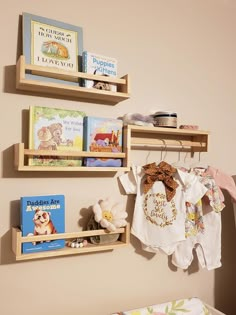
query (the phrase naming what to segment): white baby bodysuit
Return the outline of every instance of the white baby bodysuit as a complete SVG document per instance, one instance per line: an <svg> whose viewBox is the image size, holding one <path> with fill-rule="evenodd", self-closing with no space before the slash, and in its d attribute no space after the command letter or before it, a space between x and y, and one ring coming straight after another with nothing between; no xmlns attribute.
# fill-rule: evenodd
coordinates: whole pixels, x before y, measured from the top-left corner
<svg viewBox="0 0 236 315"><path fill-rule="evenodd" d="M203 269L205 267L209 270L215 269L221 266L221 212L225 205L221 202L218 188L216 185L215 180L205 173L203 173L202 171L202 175L198 175L199 179L205 186L208 190L204 198L204 200L207 196L208 200L202 203L203 213L204 231L199 233L190 235L186 240L178 244L172 257L172 263L176 266L183 269L187 269L193 261L193 250L195 250L197 254L198 259ZM201 174L200 172L195 172L195 174Z"/></svg>
<svg viewBox="0 0 236 315"><path fill-rule="evenodd" d="M169 255L173 253L178 242L185 240L186 201L196 204L208 190L200 183L197 177L193 174L186 173L178 170L173 177L178 184L174 197L168 202L166 198L165 186L162 181L156 181L148 192L144 194L143 187L143 183L145 179L145 175L141 166L132 166L132 170L128 173L121 175L119 179L127 194L136 194L136 198L131 233L137 237L142 243L143 249L155 252L160 249L165 253Z"/></svg>

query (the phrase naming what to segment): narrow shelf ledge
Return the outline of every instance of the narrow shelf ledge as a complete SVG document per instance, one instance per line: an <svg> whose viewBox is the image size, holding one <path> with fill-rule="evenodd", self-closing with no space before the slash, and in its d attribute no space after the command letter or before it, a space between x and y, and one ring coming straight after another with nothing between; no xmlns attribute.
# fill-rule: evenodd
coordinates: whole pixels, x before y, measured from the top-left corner
<svg viewBox="0 0 236 315"><path fill-rule="evenodd" d="M124 149L126 156L124 163L129 167L131 166L132 162L131 156L132 150L155 150L176 151L180 151L191 152L192 156L196 152L208 152L208 143L209 133L208 131L196 130L183 129L173 128L149 127L138 126L134 125L128 125L124 127Z"/></svg>
<svg viewBox="0 0 236 315"><path fill-rule="evenodd" d="M129 125L124 127L125 139L129 139L128 142L131 147L139 146L146 150L146 146L156 146L162 147L164 146L167 150L172 147L176 149L184 149L196 152L207 152L208 148L208 137L209 133L208 131L194 130L181 129L171 128L149 127L142 127L133 125Z"/></svg>
<svg viewBox="0 0 236 315"><path fill-rule="evenodd" d="M126 99L130 98L129 78L127 74L121 78L101 76L79 72L66 71L55 68L31 65L25 63L25 56L20 56L16 66L16 87L17 89L26 91L49 94L71 97L83 101L95 102L94 101L102 102L109 105L114 105ZM77 85L71 85L64 83L58 83L46 81L45 82L44 77L54 78L70 82L79 82L80 79L87 79L112 83L117 85L117 92L95 89L91 89ZM35 75L43 77L41 80L29 79L25 77L28 72Z"/></svg>
<svg viewBox="0 0 236 315"><path fill-rule="evenodd" d="M83 171L88 172L108 172L127 171L130 169L126 166L122 167L97 167L75 166L44 166L28 165L28 158L31 156L47 156L70 157L79 157L79 158L83 157L106 158L119 158L124 160L126 156L125 153L99 152L72 151L64 151L42 150L33 150L24 148L24 143L19 143L14 145L14 166L16 170L21 171L59 171L74 172L79 171L79 172Z"/></svg>
<svg viewBox="0 0 236 315"><path fill-rule="evenodd" d="M13 227L12 230L12 250L15 255L16 261L28 260L44 258L53 257L73 255L96 252L109 251L118 248L126 246L130 243L130 227L128 223L127 226L123 228L120 228L113 232L103 229L98 230L84 231L68 233L61 233L49 235L37 236L28 236L23 237L20 229ZM75 248L65 247L61 249L49 251L44 251L36 253L22 254L21 249L23 243L35 241L46 241L59 239L63 239L67 240L77 238L84 237L84 238L93 236L104 235L110 234L121 234L118 240L112 243L104 244L100 245L100 244L95 245L90 243L86 246L81 248Z"/></svg>

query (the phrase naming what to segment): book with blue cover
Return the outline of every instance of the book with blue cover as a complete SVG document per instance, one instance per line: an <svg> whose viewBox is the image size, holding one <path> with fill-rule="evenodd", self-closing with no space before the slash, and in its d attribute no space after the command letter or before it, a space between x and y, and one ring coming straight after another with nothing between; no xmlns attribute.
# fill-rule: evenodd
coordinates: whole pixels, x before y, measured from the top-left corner
<svg viewBox="0 0 236 315"><path fill-rule="evenodd" d="M82 27L77 26L40 16L34 15L29 13L23 12L22 16L23 20L22 24L23 28L22 32L23 38L23 55L25 55L26 63L31 65L47 67L74 72L81 71L82 63L83 41L83 31ZM43 81L47 81L55 83L60 83L77 86L81 84L76 77L73 82L39 75L35 70L25 74L27 79Z"/></svg>
<svg viewBox="0 0 236 315"><path fill-rule="evenodd" d="M84 51L82 55L82 68L83 72L96 75L109 76L113 77L117 77L117 59L110 57L108 57L94 53L86 51ZM116 92L117 88L116 84L112 84L108 82L97 80L91 80L85 79L84 82L84 87L91 88L95 88L97 89Z"/></svg>
<svg viewBox="0 0 236 315"><path fill-rule="evenodd" d="M117 153L122 152L122 141L123 121L118 119L106 118L101 117L85 116L84 119L84 151L99 152L112 152ZM88 158L84 158L84 165L90 167L118 167L122 166L122 160L119 158L96 158L90 157Z"/></svg>
<svg viewBox="0 0 236 315"><path fill-rule="evenodd" d="M47 235L58 233L65 233L65 200L64 195L58 195L53 195L31 196L25 196L21 197L20 203L21 217L21 226L22 236ZM59 240L55 240L36 242L28 242L22 244L22 253L26 254L59 249L65 247L65 240L61 239Z"/></svg>

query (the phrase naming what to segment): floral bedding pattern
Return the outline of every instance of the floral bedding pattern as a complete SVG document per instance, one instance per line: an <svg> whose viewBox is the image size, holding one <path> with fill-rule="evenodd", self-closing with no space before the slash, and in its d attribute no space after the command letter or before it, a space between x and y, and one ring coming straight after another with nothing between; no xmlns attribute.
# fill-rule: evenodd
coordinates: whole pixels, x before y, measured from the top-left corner
<svg viewBox="0 0 236 315"><path fill-rule="evenodd" d="M173 301L166 303L159 304L146 307L132 310L128 311L124 311L112 314L113 315L186 315L211 315L211 314L208 309L199 298L190 298L189 299L185 299Z"/></svg>

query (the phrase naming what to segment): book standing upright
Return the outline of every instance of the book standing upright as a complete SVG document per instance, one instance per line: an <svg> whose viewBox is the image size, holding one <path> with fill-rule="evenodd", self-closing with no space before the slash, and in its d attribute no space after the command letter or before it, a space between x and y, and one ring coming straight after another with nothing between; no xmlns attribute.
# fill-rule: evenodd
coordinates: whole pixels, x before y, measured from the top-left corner
<svg viewBox="0 0 236 315"><path fill-rule="evenodd" d="M123 121L118 119L106 118L100 117L86 116L84 119L84 151L101 152L113 152L115 153L122 152L122 145L123 125ZM84 165L90 167L118 167L122 166L122 160L118 158L84 158Z"/></svg>
<svg viewBox="0 0 236 315"><path fill-rule="evenodd" d="M117 77L117 60L114 58L104 56L86 51L84 51L82 57L82 66L83 72L91 74L98 75ZM116 92L117 91L117 87L115 84L111 84L108 82L103 81L99 80L89 80L85 79L84 82L84 86L88 88L94 88L102 90L112 91Z"/></svg>
<svg viewBox="0 0 236 315"><path fill-rule="evenodd" d="M54 150L68 151L68 156L69 157L47 156L34 156L29 159L29 165L44 166L82 166L82 160L79 156L73 158L69 156L70 151L83 151L83 118L86 114L80 111L63 109L45 107L35 106L30 106L30 115L29 119L30 123L29 132L29 145L30 149L45 150Z"/></svg>
<svg viewBox="0 0 236 315"><path fill-rule="evenodd" d="M64 195L43 195L41 196L23 196L20 201L21 223L22 236L26 236L47 235L58 233L65 233L65 200ZM26 254L57 249L65 247L65 240L61 240L57 240L36 242L28 242L22 244L22 253Z"/></svg>
<svg viewBox="0 0 236 315"><path fill-rule="evenodd" d="M23 36L23 55L25 55L26 63L32 65L48 67L74 72L81 71L83 46L83 31L81 27L76 26L62 22L24 12L23 14L23 28L22 32ZM26 79L48 81L52 82L78 86L79 82L77 78L74 79L74 82L70 81L66 81L59 79L41 76L36 72L31 71L30 73L26 73Z"/></svg>

